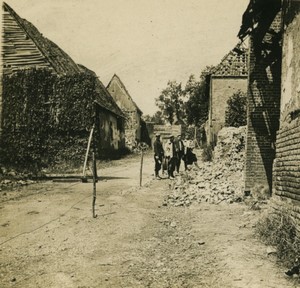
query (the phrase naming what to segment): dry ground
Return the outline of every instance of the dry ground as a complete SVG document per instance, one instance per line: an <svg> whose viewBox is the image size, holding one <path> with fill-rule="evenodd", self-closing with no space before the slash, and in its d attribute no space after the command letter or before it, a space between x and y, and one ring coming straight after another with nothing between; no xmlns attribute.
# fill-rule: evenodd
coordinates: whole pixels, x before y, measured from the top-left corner
<svg viewBox="0 0 300 288"><path fill-rule="evenodd" d="M169 180L152 180L153 160L150 154L144 159L143 187L139 188L139 158L119 161L118 166L114 165L99 172L101 179L97 185L96 219L92 217L92 183L64 183L44 182L1 194L0 201L0 287L86 287L190 287L235 288L239 287L276 288L297 287L296 280L284 278L284 269L278 266L274 255L268 255L266 247L254 237L253 228L260 212L251 210L243 203L213 205L209 204L199 204L188 207L162 207L164 197L169 193Z"/></svg>

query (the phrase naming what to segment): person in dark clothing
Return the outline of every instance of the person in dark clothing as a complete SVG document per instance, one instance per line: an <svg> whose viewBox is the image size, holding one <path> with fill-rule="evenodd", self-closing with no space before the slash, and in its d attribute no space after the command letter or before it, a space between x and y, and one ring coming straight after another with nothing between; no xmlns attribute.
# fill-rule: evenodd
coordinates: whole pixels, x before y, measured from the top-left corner
<svg viewBox="0 0 300 288"><path fill-rule="evenodd" d="M191 165L192 165L194 162L197 167L197 158L195 154L194 152L193 154L193 148L187 148L186 159L186 166Z"/></svg>
<svg viewBox="0 0 300 288"><path fill-rule="evenodd" d="M161 179L159 175L159 172L161 168L162 162L164 156L164 152L162 144L160 140L160 134L156 134L156 140L155 140L153 145L154 151L155 169L155 175L156 179Z"/></svg>
<svg viewBox="0 0 300 288"><path fill-rule="evenodd" d="M180 136L179 134L174 142L176 157L176 162L175 164L176 172L179 173L180 165L184 155L184 144L181 138L181 134Z"/></svg>
<svg viewBox="0 0 300 288"><path fill-rule="evenodd" d="M193 141L192 141L187 138L184 142L184 154L183 158L185 166L185 170L189 169L188 168L188 166L195 164L195 166L199 168L198 166L196 154L193 152L194 146L194 145Z"/></svg>

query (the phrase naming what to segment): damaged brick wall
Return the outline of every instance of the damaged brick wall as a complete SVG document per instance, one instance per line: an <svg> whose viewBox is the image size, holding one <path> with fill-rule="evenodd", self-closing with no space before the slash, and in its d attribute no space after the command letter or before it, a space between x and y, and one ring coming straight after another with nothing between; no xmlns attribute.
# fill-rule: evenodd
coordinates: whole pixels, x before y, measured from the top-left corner
<svg viewBox="0 0 300 288"><path fill-rule="evenodd" d="M211 113L212 120L211 118L212 125L210 133L212 134L213 139L216 139L218 133L225 125L225 114L227 107L227 100L235 93L239 90L243 92L247 92L247 76L245 77L212 77L211 86L212 84L211 91L211 98L212 104L211 102L212 109Z"/></svg>
<svg viewBox="0 0 300 288"><path fill-rule="evenodd" d="M282 65L282 97L281 104L280 127L277 135L276 148L276 159L274 163L274 189L275 195L279 196L287 204L289 203L296 218L300 221L300 131L300 44L299 40L300 22L300 2L296 1L284 1L283 14L284 27Z"/></svg>
<svg viewBox="0 0 300 288"><path fill-rule="evenodd" d="M262 48L261 43L256 40L256 35L250 36L249 67L248 96L248 110L247 114L248 122L246 152L245 187L245 191L251 191L257 185L262 185L271 190L272 184L272 171L273 161L275 157L275 147L276 131L278 130L280 109L280 90L281 84L280 80L281 72L281 50L277 47L275 55L270 54ZM268 30L272 30L276 36L280 35L281 27L281 12L276 16ZM267 31L262 40L268 43L269 34Z"/></svg>

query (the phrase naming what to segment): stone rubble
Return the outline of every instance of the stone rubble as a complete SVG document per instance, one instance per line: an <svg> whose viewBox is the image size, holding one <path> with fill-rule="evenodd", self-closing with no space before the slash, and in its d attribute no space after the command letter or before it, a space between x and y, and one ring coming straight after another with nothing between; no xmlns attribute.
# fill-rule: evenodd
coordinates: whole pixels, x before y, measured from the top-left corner
<svg viewBox="0 0 300 288"><path fill-rule="evenodd" d="M246 128L245 126L237 128L231 127L224 128L218 133L217 145L214 150L213 162L205 162L201 161L201 151L196 151L198 160L199 170L196 166L190 167L189 171L177 175L170 185L170 192L164 200L163 206L189 206L195 203L207 202L213 204L240 202L243 198L243 185L245 157L245 150Z"/></svg>

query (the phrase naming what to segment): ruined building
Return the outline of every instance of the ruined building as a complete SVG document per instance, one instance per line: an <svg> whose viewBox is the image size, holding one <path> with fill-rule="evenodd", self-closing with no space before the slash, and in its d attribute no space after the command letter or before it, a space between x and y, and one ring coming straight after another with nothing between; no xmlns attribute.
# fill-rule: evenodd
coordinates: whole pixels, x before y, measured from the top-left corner
<svg viewBox="0 0 300 288"><path fill-rule="evenodd" d="M247 49L237 46L231 50L213 70L206 76L206 80L209 86L209 110L208 121L206 124L206 135L208 143L212 143L216 141L217 133L224 127L226 114L227 104L228 99L235 93L239 91L246 93L247 89L247 78L248 74L247 65Z"/></svg>
<svg viewBox="0 0 300 288"><path fill-rule="evenodd" d="M243 16L242 25L238 35L243 40L249 36L250 40L250 53L248 95L249 106L248 111L248 133L247 138L245 190L251 191L257 185L266 186L273 192L273 196L278 197L283 205L289 208L296 219L300 220L300 128L299 124L300 108L300 90L299 86L300 64L300 2L291 0L251 0L248 7Z"/></svg>

